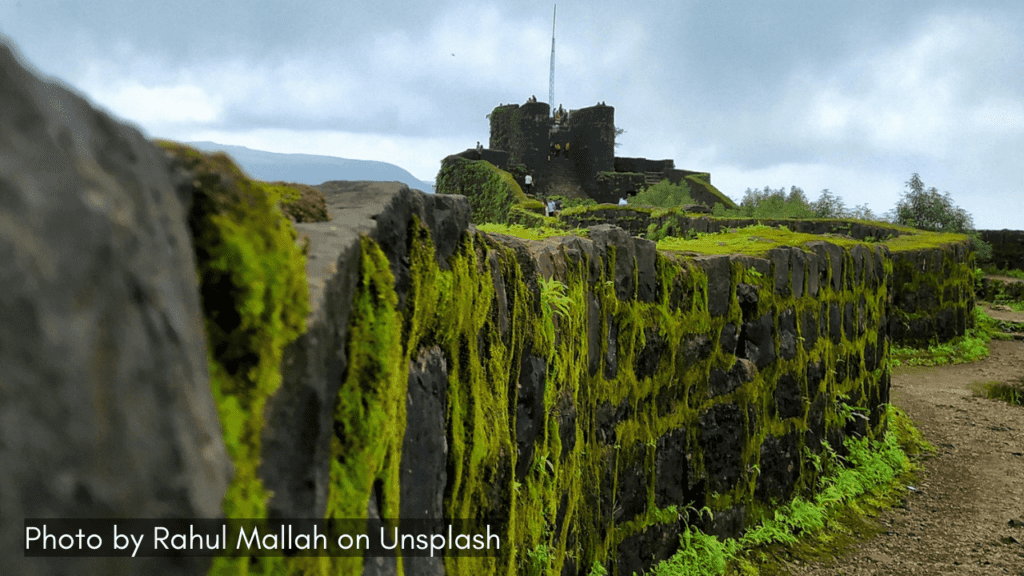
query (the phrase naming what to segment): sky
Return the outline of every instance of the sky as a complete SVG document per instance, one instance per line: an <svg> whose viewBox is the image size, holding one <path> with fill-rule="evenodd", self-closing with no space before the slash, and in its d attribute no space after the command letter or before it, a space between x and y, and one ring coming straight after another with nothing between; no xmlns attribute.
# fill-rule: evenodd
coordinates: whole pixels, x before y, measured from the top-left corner
<svg viewBox="0 0 1024 576"><path fill-rule="evenodd" d="M812 200L826 187L850 206L866 205L878 215L894 208L913 172L972 214L977 229L1024 229L1024 20L1024 4L1018 0L926 1L904 0L729 2L572 0L557 4L554 102L572 110L604 102L615 107L618 156L674 159L677 168L711 172L712 184L737 201L747 188L800 186ZM553 3L523 2L180 0L160 2L129 0L0 0L0 32L39 73L63 81L94 103L153 137L187 141L207 140L275 152L320 154L395 163L424 181L433 181L444 157L489 140L488 114L498 104L548 99Z"/></svg>

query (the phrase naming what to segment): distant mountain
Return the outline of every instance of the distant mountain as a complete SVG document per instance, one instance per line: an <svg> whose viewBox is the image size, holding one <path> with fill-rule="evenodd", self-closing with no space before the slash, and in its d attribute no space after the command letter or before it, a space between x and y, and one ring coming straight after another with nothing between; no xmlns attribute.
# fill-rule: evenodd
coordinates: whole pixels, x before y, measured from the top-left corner
<svg viewBox="0 0 1024 576"><path fill-rule="evenodd" d="M203 151L225 151L252 178L263 181L283 181L314 185L318 185L331 180L341 180L396 181L405 183L411 188L432 192L432 183L418 180L411 173L396 165L379 161L358 160L322 155L276 153L250 149L242 146L219 144L207 141L185 143Z"/></svg>

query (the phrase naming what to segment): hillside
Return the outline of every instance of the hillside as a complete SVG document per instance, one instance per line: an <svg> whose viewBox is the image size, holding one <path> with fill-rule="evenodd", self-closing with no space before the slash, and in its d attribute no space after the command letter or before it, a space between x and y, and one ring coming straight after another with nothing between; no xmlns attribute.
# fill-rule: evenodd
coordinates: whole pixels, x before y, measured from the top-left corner
<svg viewBox="0 0 1024 576"><path fill-rule="evenodd" d="M243 146L225 145L207 141L187 142L191 146L204 151L224 151L232 157L240 167L256 180L267 181L283 181L314 185L333 180L366 181L395 181L404 183L411 188L432 193L432 183L420 180L404 169L396 165L379 161L349 159L324 155L298 154L284 154L251 149Z"/></svg>

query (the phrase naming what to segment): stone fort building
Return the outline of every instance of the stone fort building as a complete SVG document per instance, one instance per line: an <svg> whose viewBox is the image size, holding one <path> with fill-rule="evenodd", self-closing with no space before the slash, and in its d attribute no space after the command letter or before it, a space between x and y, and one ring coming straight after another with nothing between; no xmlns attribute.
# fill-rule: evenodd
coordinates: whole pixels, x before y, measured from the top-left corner
<svg viewBox="0 0 1024 576"><path fill-rule="evenodd" d="M525 190L525 175L531 175L534 183L531 193L538 196L560 195L571 198L591 198L601 203L617 203L620 198L632 196L645 187L666 179L673 183L687 185L695 201L710 207L719 202L734 208L733 202L710 184L710 173L676 169L673 160L653 160L642 158L616 157L614 152L616 131L613 107L600 103L594 106L566 111L561 106L552 114L549 104L531 98L524 104L501 104L490 113L490 138L488 147L477 146L457 155L474 160L485 160L511 173Z"/></svg>

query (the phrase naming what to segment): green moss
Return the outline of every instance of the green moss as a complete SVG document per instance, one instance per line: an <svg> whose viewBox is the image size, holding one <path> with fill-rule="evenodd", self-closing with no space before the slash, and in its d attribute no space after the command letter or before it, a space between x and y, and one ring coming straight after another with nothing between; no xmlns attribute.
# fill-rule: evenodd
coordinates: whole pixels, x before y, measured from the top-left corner
<svg viewBox="0 0 1024 576"><path fill-rule="evenodd" d="M280 209L280 202L288 200L289 188L252 181L224 154L208 155L172 142L163 141L158 143L172 154L177 164L192 173L195 184L188 221L193 237L208 346L208 362L212 392L220 417L225 445L236 471L222 503L225 516L231 518L266 518L266 503L269 496L257 474L260 453L264 403L281 384L280 367L284 347L305 330L305 320L310 311L303 253L295 245L295 230ZM217 558L210 574L245 574L248 560ZM263 558L251 567L254 573L268 573L283 560Z"/></svg>
<svg viewBox="0 0 1024 576"><path fill-rule="evenodd" d="M527 210L535 208L536 202L528 198L510 173L499 169L484 160L474 161L459 157L451 157L446 159L437 177L437 193L448 194L461 194L468 197L472 212L473 223L508 223L512 206L518 204Z"/></svg>
<svg viewBox="0 0 1024 576"><path fill-rule="evenodd" d="M588 230L584 229L567 230L558 228L542 227L533 228L517 224L504 225L491 223L487 223L477 227L477 229L483 232L506 235L526 239L535 240L539 240L551 237L566 236L575 236L586 237L588 234Z"/></svg>
<svg viewBox="0 0 1024 576"><path fill-rule="evenodd" d="M929 232L913 230L913 233L904 233L897 237L889 239L883 242L892 252L901 252L929 248L935 248L950 244L966 242L968 237L962 234Z"/></svg>
<svg viewBox="0 0 1024 576"><path fill-rule="evenodd" d="M727 196L710 184L710 176L703 174L694 174L685 177L685 181L692 190L698 190L711 195L717 199L716 203L720 203L728 209L738 209L738 206Z"/></svg>
<svg viewBox="0 0 1024 576"><path fill-rule="evenodd" d="M716 575L727 573L782 574L780 562L793 559L811 560L820 557L830 557L853 542L849 535L854 529L858 535L872 535L871 526L863 521L865 512L892 506L905 491L906 482L918 468L907 456L908 452L920 452L921 436L905 416L889 406L889 414L896 424L878 441L848 438L846 442L849 454L845 463L829 450L823 456L807 455L809 459L826 472L820 479L820 491L811 501L798 497L776 509L774 515L747 532L739 539L716 540L687 525L681 535L681 550L672 558L656 566L652 573L659 576Z"/></svg>
<svg viewBox="0 0 1024 576"><path fill-rule="evenodd" d="M802 246L808 242L825 240L841 246L848 247L864 243L844 238L824 237L816 235L792 232L786 229L776 228L760 225L755 225L744 228L740 228L730 232L711 234L697 234L695 238L666 237L658 242L658 249L662 250L713 255L718 254L744 254L756 256L765 256L770 250L783 246Z"/></svg>

